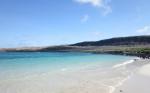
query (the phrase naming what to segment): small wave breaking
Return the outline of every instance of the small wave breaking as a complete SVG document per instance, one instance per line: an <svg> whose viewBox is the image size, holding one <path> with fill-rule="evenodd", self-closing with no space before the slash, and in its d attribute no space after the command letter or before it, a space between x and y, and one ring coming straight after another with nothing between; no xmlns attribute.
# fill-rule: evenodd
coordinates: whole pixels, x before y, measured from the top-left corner
<svg viewBox="0 0 150 93"><path fill-rule="evenodd" d="M131 59L133 60L129 60L124 62L123 63L114 65L112 68L116 68L120 67L125 66L132 63L136 61L138 59Z"/></svg>

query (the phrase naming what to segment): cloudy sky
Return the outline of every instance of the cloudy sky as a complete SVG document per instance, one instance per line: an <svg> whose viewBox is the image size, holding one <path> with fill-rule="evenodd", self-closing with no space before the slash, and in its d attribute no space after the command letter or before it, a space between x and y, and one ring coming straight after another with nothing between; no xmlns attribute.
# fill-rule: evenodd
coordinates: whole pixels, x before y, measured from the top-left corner
<svg viewBox="0 0 150 93"><path fill-rule="evenodd" d="M0 0L0 47L12 47L35 46L43 46L54 45L67 44L79 42L84 41L90 41L99 40L107 38L124 36L141 35L146 35L150 34L150 0Z"/></svg>

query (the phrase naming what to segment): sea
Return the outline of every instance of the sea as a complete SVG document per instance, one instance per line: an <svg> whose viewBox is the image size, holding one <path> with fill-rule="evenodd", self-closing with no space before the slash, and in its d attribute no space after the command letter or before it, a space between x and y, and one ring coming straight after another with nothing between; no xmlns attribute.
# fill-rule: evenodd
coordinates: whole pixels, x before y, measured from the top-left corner
<svg viewBox="0 0 150 93"><path fill-rule="evenodd" d="M122 82L128 78L133 73L136 68L137 67L132 65L128 66L128 64L132 64L137 57L133 56L118 55L104 54L82 53L78 52L1 52L0 55L0 93L113 93L113 92L117 86L121 85Z"/></svg>

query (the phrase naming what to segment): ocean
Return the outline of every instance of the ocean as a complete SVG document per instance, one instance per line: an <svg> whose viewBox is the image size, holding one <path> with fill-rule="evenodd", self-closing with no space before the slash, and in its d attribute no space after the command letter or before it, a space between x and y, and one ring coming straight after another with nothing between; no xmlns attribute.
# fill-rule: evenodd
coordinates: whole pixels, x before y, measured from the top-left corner
<svg viewBox="0 0 150 93"><path fill-rule="evenodd" d="M132 71L126 67L126 65L132 63L136 57L130 56L117 55L103 54L82 53L76 52L3 52L1 53L0 54L0 93L89 93L112 93L117 85L119 84L126 79L130 75ZM133 65L132 68L133 70Z"/></svg>

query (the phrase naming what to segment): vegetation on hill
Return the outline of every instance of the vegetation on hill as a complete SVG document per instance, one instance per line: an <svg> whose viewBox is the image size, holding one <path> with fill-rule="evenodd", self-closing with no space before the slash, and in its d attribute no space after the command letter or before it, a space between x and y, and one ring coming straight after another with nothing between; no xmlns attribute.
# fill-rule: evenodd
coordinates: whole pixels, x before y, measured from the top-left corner
<svg viewBox="0 0 150 93"><path fill-rule="evenodd" d="M93 42L95 41L91 42L85 42L77 43L70 46L111 46L126 45L145 45L150 44L150 35L146 36L134 36L126 37L114 38L108 39L97 41Z"/></svg>

